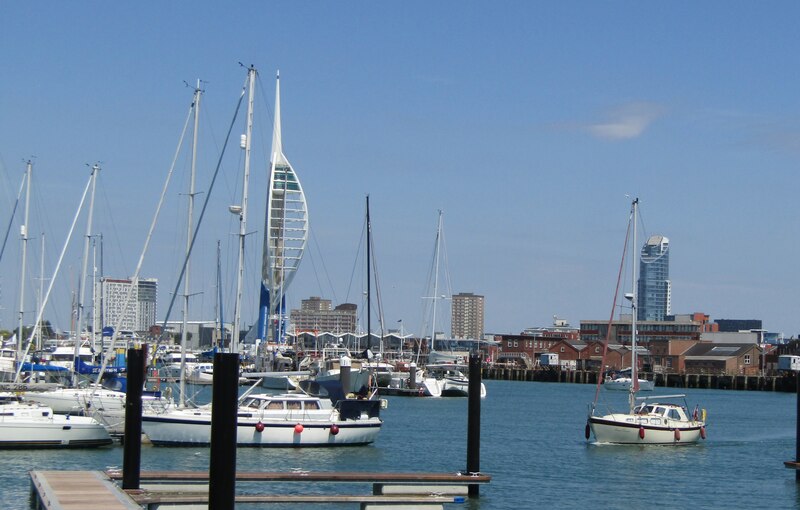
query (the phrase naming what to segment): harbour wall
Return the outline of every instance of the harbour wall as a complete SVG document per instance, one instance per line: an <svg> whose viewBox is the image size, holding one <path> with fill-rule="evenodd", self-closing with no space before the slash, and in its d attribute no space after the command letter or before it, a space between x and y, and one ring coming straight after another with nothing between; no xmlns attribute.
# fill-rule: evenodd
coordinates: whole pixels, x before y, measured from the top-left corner
<svg viewBox="0 0 800 510"><path fill-rule="evenodd" d="M642 377L654 381L656 387L719 389L761 391L797 392L797 378L794 374L788 375L755 376L735 375L640 373ZM546 369L532 369L501 367L482 367L482 378L491 380L527 381L573 383L578 384L597 384L598 373L593 371Z"/></svg>

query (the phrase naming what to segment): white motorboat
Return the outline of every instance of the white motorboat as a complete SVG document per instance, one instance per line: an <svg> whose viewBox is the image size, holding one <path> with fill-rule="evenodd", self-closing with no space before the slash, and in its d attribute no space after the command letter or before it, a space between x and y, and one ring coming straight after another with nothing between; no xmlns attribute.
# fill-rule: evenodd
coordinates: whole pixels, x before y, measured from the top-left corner
<svg viewBox="0 0 800 510"><path fill-rule="evenodd" d="M18 402L13 396L5 396L0 404L0 448L70 448L97 447L111 444L112 440L104 427L92 418L80 416L56 415L51 408L35 403Z"/></svg>
<svg viewBox="0 0 800 510"><path fill-rule="evenodd" d="M356 399L340 399L334 405L330 400L299 393L279 394L281 395L257 394L248 396L240 403L237 414L237 445L253 447L284 447L366 445L375 441L382 425L380 416L381 400ZM144 413L142 423L143 431L154 445L171 446L209 445L211 435L211 404L202 407L178 409L162 413Z"/></svg>
<svg viewBox="0 0 800 510"><path fill-rule="evenodd" d="M636 258L636 233L638 205L638 198L632 201L629 229L633 229L632 240L632 292L624 296L631 303L631 366L628 381L628 410L619 414L609 410L605 415L597 411L600 381L599 380L594 403L590 404L585 433L587 441L594 435L595 443L659 445L678 445L691 444L705 438L705 409L700 417L697 406L690 418L685 401L683 406L673 403L656 403L654 399L669 399L685 396L681 395L642 397L635 396L641 389L638 374L637 339ZM604 385L615 384L607 381ZM639 405L636 401L646 401ZM648 404L646 400L654 400ZM616 298L613 306L616 307Z"/></svg>

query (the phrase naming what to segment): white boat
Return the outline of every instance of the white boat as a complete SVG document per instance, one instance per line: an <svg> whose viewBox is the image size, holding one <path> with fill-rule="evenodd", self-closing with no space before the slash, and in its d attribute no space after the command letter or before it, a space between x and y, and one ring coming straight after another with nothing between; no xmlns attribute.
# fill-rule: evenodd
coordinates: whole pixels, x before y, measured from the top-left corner
<svg viewBox="0 0 800 510"><path fill-rule="evenodd" d="M209 385L213 384L213 374L214 364L210 362L201 362L193 364L186 373L185 380L187 383L201 385ZM244 377L239 377L239 384L246 384L250 381Z"/></svg>
<svg viewBox="0 0 800 510"><path fill-rule="evenodd" d="M49 407L34 403L27 403L16 400L14 397L6 396L0 404L0 448L76 448L97 447L111 444L112 440L104 427L92 418L80 416L57 415Z"/></svg>
<svg viewBox="0 0 800 510"><path fill-rule="evenodd" d="M166 349L157 353L156 364L160 376L177 379L181 378L181 351L179 346L177 349ZM187 373L200 362L195 354L190 352L186 352L185 357L185 364Z"/></svg>
<svg viewBox="0 0 800 510"><path fill-rule="evenodd" d="M687 445L695 443L706 437L705 426L705 410L696 410L689 416L686 405L660 401L684 397L686 395L664 395L649 397L638 397L639 403L630 412L619 413L610 412L602 416L590 415L587 426L587 435L593 434L597 444Z"/></svg>
<svg viewBox="0 0 800 510"><path fill-rule="evenodd" d="M56 414L82 414L91 410L110 411L117 411L124 410L126 393L118 391L110 390L101 387L94 386L81 388L62 388L41 392L25 392L25 399L51 408Z"/></svg>
<svg viewBox="0 0 800 510"><path fill-rule="evenodd" d="M629 391L632 383L631 373L631 369L627 368L622 370L614 376L606 376L602 386L607 390L618 391ZM654 381L652 381L638 377L639 391L654 391Z"/></svg>
<svg viewBox="0 0 800 510"><path fill-rule="evenodd" d="M636 227L637 223L638 199L634 199L632 203L629 228L633 230L632 237L632 292L624 296L631 302L631 372L628 384L629 397L628 408L625 412L617 413L610 411L604 414L598 411L599 381L595 401L590 405L585 434L587 441L593 435L596 443L658 445L682 445L695 443L705 438L705 409L700 416L698 408L689 416L686 405L658 402L654 399L672 399L683 395L644 397L635 396L640 391L638 373L636 313L637 309L636 291L637 287ZM645 403L637 404L638 400Z"/></svg>
<svg viewBox="0 0 800 510"><path fill-rule="evenodd" d="M413 386L411 383L411 371L399 372L393 372L388 386L380 391L390 395L415 395L422 397L442 397L442 386L436 378L426 375L425 370L414 370L415 378Z"/></svg>
<svg viewBox="0 0 800 510"><path fill-rule="evenodd" d="M247 396L239 405L237 415L237 445L251 447L284 447L366 445L375 442L382 425L380 416L381 400L355 399L342 399L333 404L330 400L299 393L277 395L259 394ZM154 445L169 446L209 445L211 435L211 406L207 405L193 409L178 409L159 414L144 413L142 423L143 431Z"/></svg>
<svg viewBox="0 0 800 510"><path fill-rule="evenodd" d="M434 365L428 364L426 368L427 373L437 381L440 387L441 396L446 396L465 397L469 396L469 380L462 370L464 367L453 364L438 364ZM486 397L486 389L485 384L481 381L480 392L481 399Z"/></svg>

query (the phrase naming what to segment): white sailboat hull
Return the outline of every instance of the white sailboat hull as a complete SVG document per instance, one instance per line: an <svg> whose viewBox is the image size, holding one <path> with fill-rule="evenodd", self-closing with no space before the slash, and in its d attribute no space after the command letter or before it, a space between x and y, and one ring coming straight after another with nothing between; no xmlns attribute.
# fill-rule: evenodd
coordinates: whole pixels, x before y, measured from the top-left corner
<svg viewBox="0 0 800 510"><path fill-rule="evenodd" d="M612 414L598 417L593 416L589 417L589 424L596 443L601 444L633 444L656 445L685 445L697 443L704 434L704 423L699 421L669 423L659 419L656 424L652 418L628 414Z"/></svg>
<svg viewBox="0 0 800 510"><path fill-rule="evenodd" d="M0 448L6 449L15 448L68 448L97 447L111 444L112 440L104 427L90 417L54 415L49 408L42 406L21 405L3 406L0 418Z"/></svg>
<svg viewBox="0 0 800 510"><path fill-rule="evenodd" d="M125 393L101 388L62 388L44 392L28 392L24 395L26 400L34 402L50 407L56 414L81 414L91 410L108 411L124 411L125 401Z"/></svg>
<svg viewBox="0 0 800 510"><path fill-rule="evenodd" d="M239 413L236 435L238 446L253 447L333 446L344 445L363 445L375 442L383 422L378 417L365 420L347 421L335 419L317 420L310 420L300 417L293 420L289 419L261 417L254 413L249 416L242 416L249 413ZM144 415L143 420L143 431L154 445L210 445L211 429L211 410L180 410L160 415ZM264 426L259 432L259 423ZM298 424L303 427L298 433ZM334 433L334 424L339 430Z"/></svg>

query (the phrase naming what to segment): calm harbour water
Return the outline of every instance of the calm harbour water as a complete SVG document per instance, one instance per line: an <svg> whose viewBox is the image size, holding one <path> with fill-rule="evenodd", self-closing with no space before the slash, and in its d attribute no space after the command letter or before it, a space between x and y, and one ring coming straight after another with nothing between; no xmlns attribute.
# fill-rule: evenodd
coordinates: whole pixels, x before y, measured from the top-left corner
<svg viewBox="0 0 800 510"><path fill-rule="evenodd" d="M594 385L496 381L485 381L489 396L482 401L481 470L493 477L491 484L481 486L481 496L462 505L448 504L444 508L479 510L526 508L743 508L800 508L800 485L782 463L795 457L796 394L689 389L685 391L690 408L697 404L708 409L708 439L696 447L630 447L589 445L583 438L588 403L594 398ZM367 447L296 449L238 449L237 468L242 471L308 470L317 471L458 472L466 467L467 399L436 399L389 397L389 408L382 412L385 422L377 442ZM28 508L30 469L103 469L122 466L123 449L119 445L110 448L68 451L0 451L0 509ZM142 446L142 469L208 470L208 448L171 448ZM278 486L265 483L259 486L239 486L243 491L257 493L369 493L372 488L331 484ZM604 401L622 410L626 395L604 393ZM675 389L657 388L655 393L676 393ZM328 508L357 508L357 505L332 505ZM298 508L262 504L260 508Z"/></svg>

